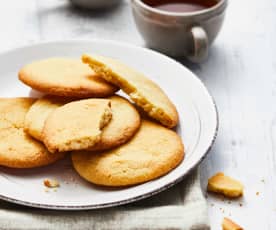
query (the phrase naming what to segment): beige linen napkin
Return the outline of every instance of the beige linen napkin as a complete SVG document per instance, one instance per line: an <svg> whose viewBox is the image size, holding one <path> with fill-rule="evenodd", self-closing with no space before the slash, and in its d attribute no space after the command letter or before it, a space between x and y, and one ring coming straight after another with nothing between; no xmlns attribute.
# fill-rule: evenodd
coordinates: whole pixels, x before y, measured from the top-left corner
<svg viewBox="0 0 276 230"><path fill-rule="evenodd" d="M199 172L197 169L192 172L181 182L168 190L147 199L127 205L111 208L97 210L83 211L57 211L38 209L21 206L0 201L0 229L53 229L90 229L103 230L107 229L124 230L172 229L193 230L209 230L206 202L202 194L199 177Z"/></svg>

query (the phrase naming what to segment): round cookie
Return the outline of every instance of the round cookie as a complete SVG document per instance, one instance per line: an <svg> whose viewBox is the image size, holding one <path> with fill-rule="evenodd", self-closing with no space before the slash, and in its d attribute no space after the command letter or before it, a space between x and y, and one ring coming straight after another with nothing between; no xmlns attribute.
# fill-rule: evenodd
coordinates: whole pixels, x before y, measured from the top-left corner
<svg viewBox="0 0 276 230"><path fill-rule="evenodd" d="M35 101L27 113L25 117L24 130L30 135L38 140L43 141L42 136L42 132L44 125L45 122L50 113L54 111L56 109L65 104L70 102L71 100L67 98L62 98L46 95L48 96L46 96Z"/></svg>
<svg viewBox="0 0 276 230"><path fill-rule="evenodd" d="M109 186L126 186L145 182L159 177L167 173L177 166L182 160L184 156L184 147L180 137L173 131L158 124L149 121L143 120L140 129L130 141L114 149L96 153L85 151L72 152L72 161L74 167L81 177L95 184Z"/></svg>
<svg viewBox="0 0 276 230"><path fill-rule="evenodd" d="M19 71L19 79L24 83L32 88L45 93L53 95L71 97L85 98L92 97L105 97L113 95L117 91L117 87L113 86L112 84L108 83L86 65L81 62L82 61L77 59L63 58L51 58L37 61L36 61L25 66Z"/></svg>
<svg viewBox="0 0 276 230"><path fill-rule="evenodd" d="M76 150L87 149L94 146L98 142L100 141L102 130L110 121L112 117L112 114L110 106L110 100L106 99L84 99L86 100L74 101L64 105L54 110L47 118L44 125L42 133L42 138L44 143L50 152L60 152Z"/></svg>
<svg viewBox="0 0 276 230"><path fill-rule="evenodd" d="M30 168L42 166L50 164L63 157L66 154L62 153L56 154L54 155L48 152L44 145L34 139L24 132L24 121L25 115L30 107L34 103L35 99L29 98L0 98L0 103L0 165L8 167L17 168Z"/></svg>
<svg viewBox="0 0 276 230"><path fill-rule="evenodd" d="M140 115L134 107L128 100L116 95L108 98L111 102L112 117L110 122L104 128L102 132L100 141L94 146L89 149L91 150L101 150L113 148L118 146L124 143L130 139L136 132L140 126ZM69 103L69 99L63 98L59 98L51 96L46 96L37 100L31 107L26 115L25 120L25 131L35 138L39 140L43 141L42 134L44 124L47 118L51 112L65 104Z"/></svg>

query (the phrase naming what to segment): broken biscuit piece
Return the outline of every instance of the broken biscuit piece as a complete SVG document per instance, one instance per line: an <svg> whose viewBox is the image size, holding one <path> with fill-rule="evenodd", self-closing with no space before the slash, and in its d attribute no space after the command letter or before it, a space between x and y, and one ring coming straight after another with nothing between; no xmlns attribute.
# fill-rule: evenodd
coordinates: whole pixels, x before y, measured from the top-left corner
<svg viewBox="0 0 276 230"><path fill-rule="evenodd" d="M238 181L232 178L227 176L220 172L210 178L209 177L207 190L211 192L219 193L224 195L227 197L236 198L234 197L239 197L243 195L243 185Z"/></svg>
<svg viewBox="0 0 276 230"><path fill-rule="evenodd" d="M233 222L233 221L228 218L224 218L222 224L222 229L225 230L243 230L243 228L237 224Z"/></svg>
<svg viewBox="0 0 276 230"><path fill-rule="evenodd" d="M175 106L168 97L162 89L154 82L143 74L117 60L111 58L94 55L92 57L87 55L83 55L82 58L83 63L87 64L98 74L105 80L110 83L122 89L133 101L137 106L141 108L151 117L157 120L166 127L171 128L175 127L178 123L179 118L178 113Z"/></svg>
<svg viewBox="0 0 276 230"><path fill-rule="evenodd" d="M49 188L55 188L60 186L59 182L55 179L45 179L44 181L44 185Z"/></svg>

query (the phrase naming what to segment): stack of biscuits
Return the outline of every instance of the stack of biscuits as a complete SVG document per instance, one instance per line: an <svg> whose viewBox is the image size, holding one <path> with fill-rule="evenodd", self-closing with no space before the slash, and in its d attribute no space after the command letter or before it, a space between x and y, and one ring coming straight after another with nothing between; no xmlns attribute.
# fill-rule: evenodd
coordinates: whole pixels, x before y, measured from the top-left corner
<svg viewBox="0 0 276 230"><path fill-rule="evenodd" d="M19 79L25 84L36 90L46 94L41 98L0 98L0 165L13 168L32 168L48 165L62 158L67 154L71 154L73 167L81 177L95 184L109 186L126 186L142 183L159 177L174 169L184 158L184 148L181 138L171 129L178 124L178 114L174 105L158 85L139 72L119 61L108 57L83 55L82 60L66 58L52 58L36 61L25 66L19 71ZM120 88L128 96L124 97L115 94Z"/></svg>

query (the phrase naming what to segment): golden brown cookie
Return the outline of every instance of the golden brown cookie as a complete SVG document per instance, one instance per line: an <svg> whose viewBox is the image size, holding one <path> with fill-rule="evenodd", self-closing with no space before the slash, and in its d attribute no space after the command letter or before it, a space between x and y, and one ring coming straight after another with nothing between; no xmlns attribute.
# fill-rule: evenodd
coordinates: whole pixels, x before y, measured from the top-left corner
<svg viewBox="0 0 276 230"><path fill-rule="evenodd" d="M91 57L87 55L83 55L82 60L83 62L88 64L95 72L99 74L107 81L121 88L124 92L128 94L133 101L153 118L159 121L164 125L171 128L177 125L178 121L178 114L176 108L167 96L159 86L151 80L146 77L141 73L118 61L107 57L95 56Z"/></svg>
<svg viewBox="0 0 276 230"><path fill-rule="evenodd" d="M54 155L48 152L44 145L34 139L24 132L24 123L25 115L30 107L34 103L35 99L27 98L0 98L0 103L0 165L16 168L30 168L47 165L54 162L62 157L66 154L62 153L56 154Z"/></svg>
<svg viewBox="0 0 276 230"><path fill-rule="evenodd" d="M108 98L111 102L112 118L108 125L106 125L102 131L101 138L99 142L95 146L91 147L91 150L98 150L109 149L120 145L124 143L130 139L136 132L140 126L140 118L139 114L132 104L128 100L123 98L119 96L113 96ZM67 103L69 103L69 99L63 98L59 98L51 96L47 96L37 100L31 107L28 112L25 118L25 131L27 132L35 138L42 141L42 131L46 120L50 113L56 109Z"/></svg>
<svg viewBox="0 0 276 230"><path fill-rule="evenodd" d="M117 88L104 80L100 77L93 71L87 66L83 64L80 60L67 58L50 58L48 59L36 61L25 66L19 71L19 79L24 83L32 88L48 94L53 95L71 97L85 98L92 97L104 97L113 95L117 90Z"/></svg>
<svg viewBox="0 0 276 230"><path fill-rule="evenodd" d="M73 166L80 175L80 176L89 181L96 184L110 186L126 186L145 182L159 177L167 173L177 166L182 160L184 156L184 147L180 137L175 132L160 125L149 121L143 120L140 128L133 138L128 142L114 149L101 152L78 151L72 153L72 158Z"/></svg>
<svg viewBox="0 0 276 230"><path fill-rule="evenodd" d="M71 102L56 109L48 116L45 122L42 134L42 138L44 143L50 152L60 152L92 148L96 143L100 141L102 130L110 121L112 117L112 114L110 106L110 100L106 99L85 99L83 100Z"/></svg>
<svg viewBox="0 0 276 230"><path fill-rule="evenodd" d="M71 100L67 98L62 98L48 95L44 97L37 100L33 104L27 113L25 117L24 130L30 135L38 140L42 141L42 132L44 125L45 122L50 113L54 111L56 109L65 104L70 102Z"/></svg>

